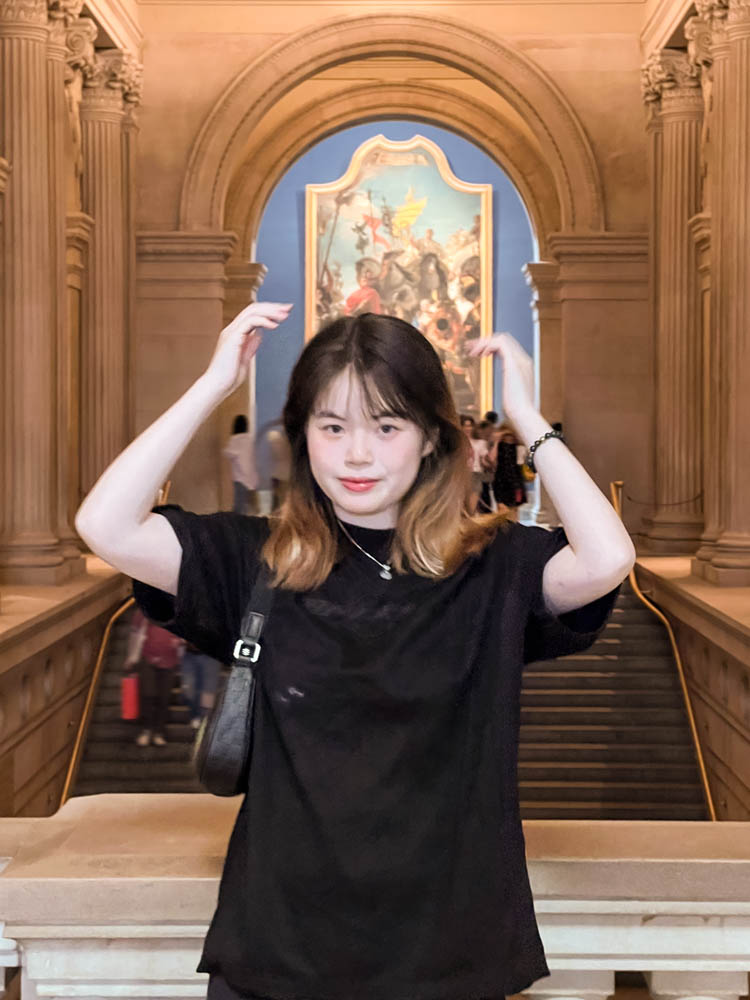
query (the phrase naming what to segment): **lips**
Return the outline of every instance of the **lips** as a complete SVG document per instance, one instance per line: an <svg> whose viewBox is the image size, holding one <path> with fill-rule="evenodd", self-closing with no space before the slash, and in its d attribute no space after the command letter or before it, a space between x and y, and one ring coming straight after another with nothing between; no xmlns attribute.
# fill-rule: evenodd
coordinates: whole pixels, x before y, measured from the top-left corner
<svg viewBox="0 0 750 1000"><path fill-rule="evenodd" d="M360 493L365 492L371 489L377 484L378 480L374 479L346 478L348 479L341 478L340 481L345 488L352 492Z"/></svg>

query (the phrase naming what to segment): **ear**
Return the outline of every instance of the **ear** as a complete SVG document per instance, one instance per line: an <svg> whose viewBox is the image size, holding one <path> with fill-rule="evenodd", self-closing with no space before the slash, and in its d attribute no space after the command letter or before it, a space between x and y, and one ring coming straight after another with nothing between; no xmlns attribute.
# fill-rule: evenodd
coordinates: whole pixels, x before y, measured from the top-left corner
<svg viewBox="0 0 750 1000"><path fill-rule="evenodd" d="M423 458L430 454L434 451L438 433L437 428L428 435L425 435L424 441L421 453L421 457Z"/></svg>

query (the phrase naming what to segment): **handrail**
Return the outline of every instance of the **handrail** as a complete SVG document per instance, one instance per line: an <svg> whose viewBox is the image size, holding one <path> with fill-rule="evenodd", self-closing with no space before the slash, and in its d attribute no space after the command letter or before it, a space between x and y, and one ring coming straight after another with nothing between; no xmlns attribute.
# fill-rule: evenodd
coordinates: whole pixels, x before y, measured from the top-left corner
<svg viewBox="0 0 750 1000"><path fill-rule="evenodd" d="M106 649L115 624L119 619L135 602L133 597L129 597L117 608L108 621L103 634L81 717L58 807L61 808L69 798L80 766L83 748L88 731L93 707L98 691ZM167 481L158 493L157 504L166 503L172 481Z"/></svg>
<svg viewBox="0 0 750 1000"><path fill-rule="evenodd" d="M628 578L636 596L649 610L659 618L666 628L675 660L697 761L705 800L711 821L716 821L717 817L708 781L706 769L690 695L686 680L682 661L672 627L668 619L642 592L637 581L634 566L630 572ZM622 520L622 509L621 498L624 482L620 480L609 483L613 506L618 515Z"/></svg>
<svg viewBox="0 0 750 1000"><path fill-rule="evenodd" d="M106 625L99 649L96 662L89 686L86 700L81 717L58 808L62 807L69 797L79 769L83 748L88 731L92 711L98 690L106 650L114 625L119 619L135 602L133 597L129 597L113 614Z"/></svg>

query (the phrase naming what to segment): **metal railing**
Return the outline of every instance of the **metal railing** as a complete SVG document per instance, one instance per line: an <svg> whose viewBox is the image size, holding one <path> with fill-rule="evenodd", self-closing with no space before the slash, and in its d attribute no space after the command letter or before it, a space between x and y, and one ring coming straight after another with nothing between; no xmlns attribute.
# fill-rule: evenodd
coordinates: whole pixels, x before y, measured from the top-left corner
<svg viewBox="0 0 750 1000"><path fill-rule="evenodd" d="M639 585L633 567L628 578L631 586L636 596L660 621L666 628L676 665L700 776L704 798L711 820L716 821L717 817L709 784L697 726L695 720L689 689L686 680L682 661L672 626L666 616L644 594ZM613 506L618 515L622 520L622 505L621 500L624 481L615 481L610 483L610 490Z"/></svg>

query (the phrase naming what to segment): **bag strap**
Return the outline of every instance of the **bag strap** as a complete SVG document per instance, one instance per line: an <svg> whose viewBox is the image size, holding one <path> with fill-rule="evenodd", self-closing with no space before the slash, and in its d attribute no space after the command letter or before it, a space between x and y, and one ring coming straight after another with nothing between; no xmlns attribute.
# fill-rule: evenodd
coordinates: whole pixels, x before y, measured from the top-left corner
<svg viewBox="0 0 750 1000"><path fill-rule="evenodd" d="M233 652L233 664L247 666L257 663L261 651L260 636L269 617L276 590L270 584L270 568L262 561L243 617L240 630L240 638L236 641Z"/></svg>

